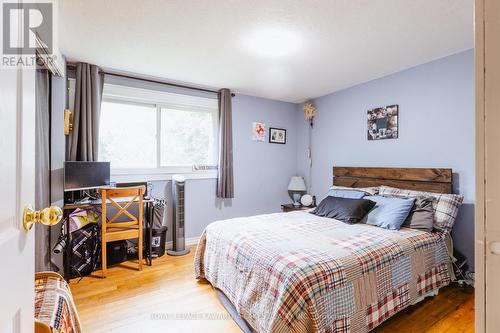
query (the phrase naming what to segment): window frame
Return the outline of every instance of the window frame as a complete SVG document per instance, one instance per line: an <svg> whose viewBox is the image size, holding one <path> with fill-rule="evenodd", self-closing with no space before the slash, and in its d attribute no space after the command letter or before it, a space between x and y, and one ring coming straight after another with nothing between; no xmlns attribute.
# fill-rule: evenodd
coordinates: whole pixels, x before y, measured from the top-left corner
<svg viewBox="0 0 500 333"><path fill-rule="evenodd" d="M218 100L211 98L179 94L167 92L113 84L104 83L102 101L130 104L137 104L156 108L156 168L111 168L111 174L112 180L120 181L142 179L147 175L149 180L171 178L166 176L177 174L182 174L190 178L216 178L217 174L218 140L218 128L219 124L218 109ZM212 113L214 121L212 123L214 138L213 164L208 164L211 170L194 170L194 166L161 166L161 125L162 109L168 109L169 108L179 110L206 112ZM69 79L69 86L68 84L70 109L74 111L75 79Z"/></svg>

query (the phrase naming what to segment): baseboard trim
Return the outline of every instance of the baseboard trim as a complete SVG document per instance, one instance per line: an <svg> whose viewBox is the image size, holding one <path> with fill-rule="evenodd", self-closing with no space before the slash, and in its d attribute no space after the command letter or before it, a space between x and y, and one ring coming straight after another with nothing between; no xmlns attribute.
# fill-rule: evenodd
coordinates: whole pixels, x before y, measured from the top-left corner
<svg viewBox="0 0 500 333"><path fill-rule="evenodd" d="M192 246L197 245L199 240L200 236L196 236L198 237L194 237L186 238L185 241L185 245L188 246ZM166 249L172 249L173 247L173 241L167 241L166 244Z"/></svg>

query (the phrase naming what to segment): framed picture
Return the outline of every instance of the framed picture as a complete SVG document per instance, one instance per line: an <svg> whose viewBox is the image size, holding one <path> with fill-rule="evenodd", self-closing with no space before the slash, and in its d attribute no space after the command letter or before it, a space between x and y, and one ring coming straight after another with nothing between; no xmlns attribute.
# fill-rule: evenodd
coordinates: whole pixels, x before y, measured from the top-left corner
<svg viewBox="0 0 500 333"><path fill-rule="evenodd" d="M265 141L265 124L260 122L253 122L252 127L252 140L257 141Z"/></svg>
<svg viewBox="0 0 500 333"><path fill-rule="evenodd" d="M269 143L284 144L286 144L286 129L274 128L269 127Z"/></svg>
<svg viewBox="0 0 500 333"><path fill-rule="evenodd" d="M398 138L398 125L399 109L398 105L391 105L389 106L376 108L368 110L367 117L367 136L368 140L396 139Z"/></svg>

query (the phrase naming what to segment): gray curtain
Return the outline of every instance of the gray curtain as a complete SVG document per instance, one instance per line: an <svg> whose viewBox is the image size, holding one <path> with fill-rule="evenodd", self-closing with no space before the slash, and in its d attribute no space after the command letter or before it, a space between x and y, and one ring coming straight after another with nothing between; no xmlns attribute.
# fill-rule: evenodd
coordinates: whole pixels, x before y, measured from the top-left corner
<svg viewBox="0 0 500 333"><path fill-rule="evenodd" d="M84 63L77 63L76 70L75 104L73 112L73 129L71 133L69 145L69 160L74 161L97 161L98 157L99 122L104 78L101 70L97 66Z"/></svg>
<svg viewBox="0 0 500 333"><path fill-rule="evenodd" d="M35 134L36 138L35 167L35 207L38 211L50 205L50 104L49 71L40 69L36 71L36 84L35 88L36 94L36 123ZM50 231L49 227L45 226L38 222L35 226L35 272L50 270L50 241L49 237Z"/></svg>
<svg viewBox="0 0 500 333"><path fill-rule="evenodd" d="M218 167L217 190L217 198L234 198L233 162L233 152L232 129L232 100L230 89L221 89L218 94L219 116L219 150Z"/></svg>

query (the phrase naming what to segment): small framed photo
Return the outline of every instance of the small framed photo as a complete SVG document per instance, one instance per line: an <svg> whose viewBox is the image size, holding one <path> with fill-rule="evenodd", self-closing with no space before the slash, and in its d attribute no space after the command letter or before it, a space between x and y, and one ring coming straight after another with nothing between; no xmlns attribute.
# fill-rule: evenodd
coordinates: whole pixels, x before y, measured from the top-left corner
<svg viewBox="0 0 500 333"><path fill-rule="evenodd" d="M274 128L270 127L269 130L269 143L284 144L286 144L286 129Z"/></svg>
<svg viewBox="0 0 500 333"><path fill-rule="evenodd" d="M265 142L265 130L266 132L265 124L261 122L253 122L252 125L252 140L255 141L260 141Z"/></svg>

